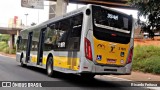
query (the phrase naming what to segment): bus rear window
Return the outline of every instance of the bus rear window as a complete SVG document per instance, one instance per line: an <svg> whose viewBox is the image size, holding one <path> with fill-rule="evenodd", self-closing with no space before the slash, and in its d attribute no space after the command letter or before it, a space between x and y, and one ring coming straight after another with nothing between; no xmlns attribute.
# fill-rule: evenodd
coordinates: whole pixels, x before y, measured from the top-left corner
<svg viewBox="0 0 160 90"><path fill-rule="evenodd" d="M131 35L132 23L132 17L128 15L118 12L114 10L106 9L108 8L103 8L99 6L94 6L92 7L93 19L93 34L97 39L111 42L126 44L130 42Z"/></svg>
<svg viewBox="0 0 160 90"><path fill-rule="evenodd" d="M111 30L113 30L125 33L130 33L132 25L132 19L130 18L131 16L124 14L118 12L113 10L107 9L101 7L95 6L92 7L93 11L92 9L93 13L93 22L96 27L105 28Z"/></svg>
<svg viewBox="0 0 160 90"><path fill-rule="evenodd" d="M93 33L96 38L100 40L112 42L124 44L128 44L130 42L130 38L131 36L129 34L121 33L113 31L111 31L101 28L94 28L94 29Z"/></svg>

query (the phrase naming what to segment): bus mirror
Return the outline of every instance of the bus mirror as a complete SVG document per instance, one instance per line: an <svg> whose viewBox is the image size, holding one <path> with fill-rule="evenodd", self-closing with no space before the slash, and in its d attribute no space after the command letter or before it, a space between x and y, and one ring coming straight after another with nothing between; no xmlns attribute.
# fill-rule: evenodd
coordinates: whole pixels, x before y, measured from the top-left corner
<svg viewBox="0 0 160 90"><path fill-rule="evenodd" d="M86 15L90 15L91 14L91 10L89 9L86 10Z"/></svg>
<svg viewBox="0 0 160 90"><path fill-rule="evenodd" d="M17 40L17 44L21 43L20 42L21 36L18 36Z"/></svg>

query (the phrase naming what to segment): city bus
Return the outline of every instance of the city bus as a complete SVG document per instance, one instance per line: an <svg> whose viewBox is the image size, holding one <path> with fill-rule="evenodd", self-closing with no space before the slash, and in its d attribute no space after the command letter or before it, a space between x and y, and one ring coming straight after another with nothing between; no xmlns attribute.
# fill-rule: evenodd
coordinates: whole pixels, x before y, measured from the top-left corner
<svg viewBox="0 0 160 90"><path fill-rule="evenodd" d="M17 41L17 46L16 61L20 62L21 66L33 66L41 68L46 69L47 75L50 76L54 76L55 72L69 73L74 74L80 75L87 78L92 78L96 75L105 75L109 74L122 75L127 75L131 74L132 61L134 41L134 23L132 15L128 15L119 11L114 10L104 6L96 5L89 4L84 7L58 17L52 18L47 21L35 26L22 30L19 35Z"/></svg>

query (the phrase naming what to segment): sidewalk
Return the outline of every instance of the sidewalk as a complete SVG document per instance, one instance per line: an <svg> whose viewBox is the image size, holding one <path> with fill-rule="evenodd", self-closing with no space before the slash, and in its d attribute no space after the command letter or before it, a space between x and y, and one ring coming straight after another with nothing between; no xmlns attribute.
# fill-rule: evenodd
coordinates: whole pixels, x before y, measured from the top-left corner
<svg viewBox="0 0 160 90"><path fill-rule="evenodd" d="M139 72L135 71L132 71L131 75L105 75L108 76L113 76L114 77L126 79L136 81L160 81L160 75L156 75L148 73ZM0 52L0 54L6 56L14 58L16 58L16 55L14 54L6 54L2 52Z"/></svg>
<svg viewBox="0 0 160 90"><path fill-rule="evenodd" d="M16 58L16 55L14 54L8 54L1 52L0 51L0 55L2 55L7 56L12 58Z"/></svg>

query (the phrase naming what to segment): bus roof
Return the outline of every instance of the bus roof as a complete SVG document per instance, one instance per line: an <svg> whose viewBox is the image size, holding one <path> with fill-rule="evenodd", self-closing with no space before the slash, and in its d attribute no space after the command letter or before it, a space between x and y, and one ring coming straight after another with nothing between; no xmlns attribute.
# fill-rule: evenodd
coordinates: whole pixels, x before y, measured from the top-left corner
<svg viewBox="0 0 160 90"><path fill-rule="evenodd" d="M93 6L97 6L110 10L115 11L121 14L125 14L128 15L125 13L121 12L117 10L114 10L110 8L105 6L92 4L89 4L85 6L76 10L72 11L61 16L58 16L50 19L46 21L41 23L41 24L30 27L22 30L22 31L27 30L33 30L33 29L46 27L48 25L53 23L54 22L67 18L73 15L75 15L79 13L83 13L87 8Z"/></svg>
<svg viewBox="0 0 160 90"><path fill-rule="evenodd" d="M44 22L43 22L40 24L33 26L32 26L28 28L23 29L22 31L26 30L30 30L35 29L40 27L44 27L49 24L53 24L51 23L64 19L76 14L81 13L85 10L88 5L86 6L85 6L74 11L72 11L61 16L58 16L50 19Z"/></svg>

